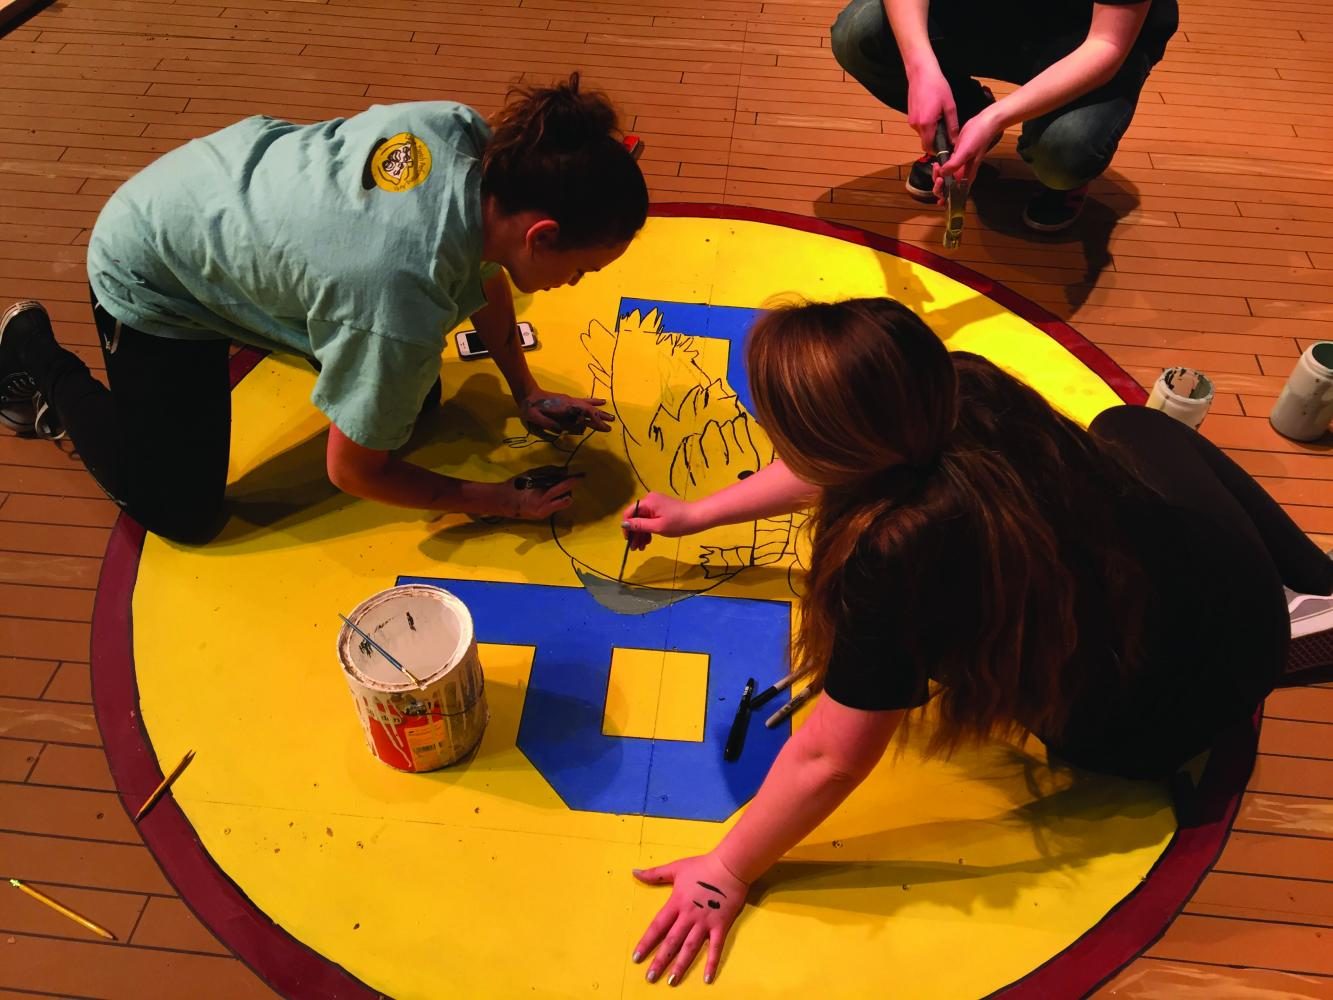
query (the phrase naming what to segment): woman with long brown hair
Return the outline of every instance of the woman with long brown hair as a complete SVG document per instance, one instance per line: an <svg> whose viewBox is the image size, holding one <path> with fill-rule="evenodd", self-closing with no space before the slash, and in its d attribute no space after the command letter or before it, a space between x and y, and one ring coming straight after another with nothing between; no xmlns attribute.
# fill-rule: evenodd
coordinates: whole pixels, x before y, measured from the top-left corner
<svg viewBox="0 0 1333 1000"><path fill-rule="evenodd" d="M604 95L581 90L578 73L556 86L520 88L489 124L475 109L444 101L377 106L353 116L303 126L258 115L174 149L131 179L111 197L97 220L88 249L88 273L109 388L93 377L78 355L59 346L41 303L20 301L0 316L0 422L22 434L69 439L102 488L149 531L187 544L208 541L223 526L230 437L229 347L233 341L307 358L319 371L311 400L331 421L326 463L331 483L357 497L415 509L541 519L570 504L569 480L535 489L455 478L402 460L395 452L408 441L422 408L438 402L440 359L448 332L468 316L511 390L519 416L540 433L610 428L601 400L574 398L539 386L522 353L509 281L526 293L572 284L617 260L646 220L648 201L645 179L618 132L617 113Z"/></svg>
<svg viewBox="0 0 1333 1000"><path fill-rule="evenodd" d="M743 816L712 852L635 874L646 883L673 885L672 895L638 944L636 962L656 950L647 977L678 979L706 943L705 982L713 981L724 938L754 880L814 829L872 771L910 711L935 701L932 752L1028 731L1042 738L1053 757L1090 770L1138 778L1166 776L1207 747L1224 728L1248 717L1282 677L1290 636L1282 584L1310 593L1333 593L1333 566L1249 476L1198 434L1156 411L1120 406L1100 414L1087 431L1055 411L1040 395L981 356L950 352L915 314L883 298L789 307L766 314L751 332L746 358L757 417L774 443L777 460L749 478L692 504L650 493L624 526L634 544L811 506L812 547L794 661L824 691L806 722L794 733Z"/></svg>

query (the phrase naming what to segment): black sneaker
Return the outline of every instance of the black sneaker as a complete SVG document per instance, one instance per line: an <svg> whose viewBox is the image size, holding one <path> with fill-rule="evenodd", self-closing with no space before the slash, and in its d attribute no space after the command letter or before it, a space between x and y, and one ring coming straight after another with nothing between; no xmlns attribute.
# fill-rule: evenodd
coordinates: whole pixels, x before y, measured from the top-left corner
<svg viewBox="0 0 1333 1000"><path fill-rule="evenodd" d="M1085 186L1067 191L1059 191L1044 187L1026 206L1022 218L1025 225L1032 230L1044 233L1060 232L1072 226L1082 212L1089 187Z"/></svg>
<svg viewBox="0 0 1333 1000"><path fill-rule="evenodd" d="M934 158L928 155L924 155L913 163L909 171L905 186L908 193L917 200L935 202L933 171Z"/></svg>
<svg viewBox="0 0 1333 1000"><path fill-rule="evenodd" d="M55 412L42 397L32 376L26 371L20 358L18 339L21 334L19 318L34 312L40 313L41 321L50 324L44 308L40 303L28 300L15 303L0 316L0 423L10 428L21 436L39 436L53 441L65 437L65 431Z"/></svg>

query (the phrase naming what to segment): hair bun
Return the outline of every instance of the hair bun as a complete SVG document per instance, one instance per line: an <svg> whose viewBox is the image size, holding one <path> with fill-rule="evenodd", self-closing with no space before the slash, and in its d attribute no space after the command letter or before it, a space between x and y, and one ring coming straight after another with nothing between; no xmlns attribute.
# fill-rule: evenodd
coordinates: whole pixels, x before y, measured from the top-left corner
<svg viewBox="0 0 1333 1000"><path fill-rule="evenodd" d="M642 172L620 139L617 113L604 93L581 90L579 72L572 72L566 80L549 87L527 87L512 91L504 108L492 120L493 134L482 157L482 193L494 196L507 213L536 208L551 215L560 225L562 246L614 246L627 241L641 228L647 213L648 195Z"/></svg>
<svg viewBox="0 0 1333 1000"><path fill-rule="evenodd" d="M552 86L521 89L512 92L510 102L492 121L499 144L530 154L546 152L561 153L576 150L608 137L618 131L618 118L613 106L599 93L585 93L580 90L580 74L575 70L566 80Z"/></svg>
<svg viewBox="0 0 1333 1000"><path fill-rule="evenodd" d="M543 119L544 133L537 141L547 141L552 148L563 150L574 149L611 135L619 129L615 109L599 95L580 93L580 74L576 71L571 74L568 80L549 89L546 93Z"/></svg>

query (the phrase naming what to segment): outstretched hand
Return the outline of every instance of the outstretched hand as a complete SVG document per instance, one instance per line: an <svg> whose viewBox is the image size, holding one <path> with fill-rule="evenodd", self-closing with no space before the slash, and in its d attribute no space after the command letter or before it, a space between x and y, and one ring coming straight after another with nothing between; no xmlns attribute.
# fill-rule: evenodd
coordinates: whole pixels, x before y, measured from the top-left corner
<svg viewBox="0 0 1333 1000"><path fill-rule="evenodd" d="M653 535L660 535L671 538L684 536L699 531L694 504L653 492L625 509L622 520L622 533L629 542L631 549L638 551L646 548Z"/></svg>
<svg viewBox="0 0 1333 1000"><path fill-rule="evenodd" d="M588 428L601 432L607 432L615 418L612 414L599 408L606 404L606 399L573 397L563 393L550 393L539 390L519 402L520 415L526 427L542 436L557 436L561 434L581 431Z"/></svg>
<svg viewBox="0 0 1333 1000"><path fill-rule="evenodd" d="M571 474L557 480L548 485L544 482L531 483L531 473L526 473L515 477L498 486L501 498L500 507L495 514L522 520L545 520L555 513L571 506L574 481L581 476Z"/></svg>
<svg viewBox="0 0 1333 1000"><path fill-rule="evenodd" d="M669 967L668 984L675 985L685 974L700 951L707 944L703 981L710 985L715 979L727 934L744 905L749 886L732 874L712 853L686 858L658 867L634 872L635 877L648 885L672 885L671 896L651 923L636 947L632 957L637 964L652 955L646 978L651 983L656 982Z"/></svg>

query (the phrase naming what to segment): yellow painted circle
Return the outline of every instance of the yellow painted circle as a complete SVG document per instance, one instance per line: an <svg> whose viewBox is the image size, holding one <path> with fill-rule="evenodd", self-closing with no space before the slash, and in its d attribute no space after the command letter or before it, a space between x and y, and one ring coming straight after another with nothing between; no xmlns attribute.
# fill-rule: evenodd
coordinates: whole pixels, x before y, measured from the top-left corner
<svg viewBox="0 0 1333 1000"><path fill-rule="evenodd" d="M408 191L424 182L431 172L432 160L429 149L422 140L410 133L402 132L380 143L371 155L370 171L376 186L391 193Z"/></svg>
<svg viewBox="0 0 1333 1000"><path fill-rule="evenodd" d="M571 811L515 745L533 651L525 647L481 646L492 719L478 754L464 766L422 775L395 772L370 756L333 650L339 613L406 575L579 586L576 565L613 576L623 553L618 512L642 487L673 488L669 462L636 453L623 433L596 437L575 457L591 474L570 517L550 525L443 522L334 494L324 479L325 422L308 401L314 378L305 364L270 358L235 389L232 494L238 511L220 541L198 550L147 538L134 595L134 649L144 725L167 768L190 746L198 755L174 793L208 853L251 900L291 935L393 997L621 997L652 990L628 956L667 893L634 884L629 870L711 848L726 824ZM1155 785L1080 778L1048 770L1039 748L989 747L926 763L914 747L884 761L862 788L777 870L739 921L711 997L979 997L1018 979L1067 947L1140 883L1175 830L1166 792ZM616 359L609 392L626 428L642 428L669 393L674 400L695 376L671 351L690 347L698 370L725 383L727 343L703 338L684 345L619 310L622 298L755 307L784 292L819 298L890 293L920 311L951 347L979 351L1020 375L1081 423L1119 400L1095 374L1043 333L989 299L925 266L827 237L751 222L655 217L621 262L571 288L518 302L542 343L527 358L544 388L589 394L609 337L631 337L633 350ZM494 481L566 456L524 435L493 365L459 360L449 339L443 364L446 404L409 458L443 472ZM787 572L799 555L790 547L723 580L706 579L707 552L760 544L752 527L654 545L629 561L634 582L712 590L712 596L793 600ZM689 696L665 681L651 690L612 690L607 724L659 725L690 739ZM697 972L678 989L705 990Z"/></svg>

